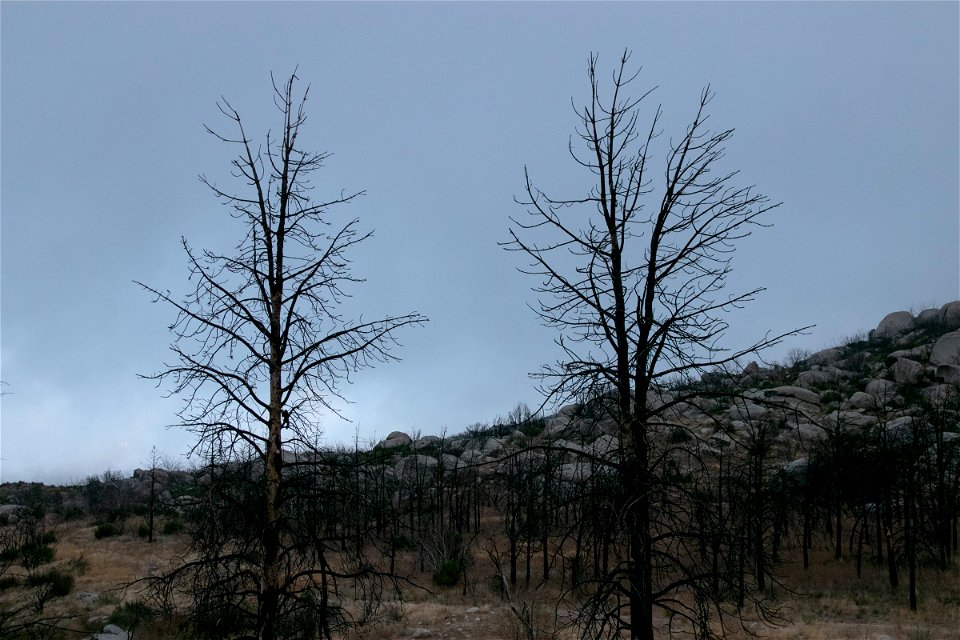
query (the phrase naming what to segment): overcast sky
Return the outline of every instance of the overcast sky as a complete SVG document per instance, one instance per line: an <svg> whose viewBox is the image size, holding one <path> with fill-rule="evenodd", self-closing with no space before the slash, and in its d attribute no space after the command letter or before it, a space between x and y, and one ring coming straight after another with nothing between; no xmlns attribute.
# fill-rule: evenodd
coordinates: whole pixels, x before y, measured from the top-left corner
<svg viewBox="0 0 960 640"><path fill-rule="evenodd" d="M215 101L226 95L258 136L279 126L270 95L270 71L285 77L295 66L311 88L305 146L334 154L316 181L319 192L366 189L367 195L340 215L356 215L376 236L354 254L357 273L368 280L351 303L367 317L417 310L431 318L427 327L402 332L402 361L363 372L346 391L350 424L328 415L323 425L328 443L379 438L394 430L453 433L506 412L520 400L536 407L540 400L527 374L557 356L552 331L541 326L526 305L536 302L519 256L501 250L527 165L543 190L560 196L573 195L589 181L565 151L576 120L570 106L587 98L586 60L594 50L607 71L626 47L643 68L636 88L657 86L666 136L680 134L707 82L717 93L710 110L713 127L736 128L725 165L782 204L764 229L738 246L731 288L767 287L765 295L731 319L731 347L764 333L817 323L816 331L783 347L824 348L857 331L872 329L888 311L936 306L960 296L958 197L958 3L618 3L614 4L40 3L2 2L2 229L0 376L3 382L0 480L76 481L109 468L126 472L146 464L152 445L173 458L189 449L191 436L168 428L180 403L136 375L158 371L168 358L170 311L154 304L132 280L183 293L188 286L180 236L200 248L234 241L241 230L197 179L200 172L223 178L235 151L204 134L203 124L220 125Z"/></svg>

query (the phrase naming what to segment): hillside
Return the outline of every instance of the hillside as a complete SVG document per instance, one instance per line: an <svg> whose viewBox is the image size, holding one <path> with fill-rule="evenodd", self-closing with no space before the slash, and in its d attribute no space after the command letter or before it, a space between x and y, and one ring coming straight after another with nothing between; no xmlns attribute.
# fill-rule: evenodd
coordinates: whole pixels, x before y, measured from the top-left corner
<svg viewBox="0 0 960 640"><path fill-rule="evenodd" d="M765 365L752 361L733 371L710 371L651 393L650 444L659 464L655 483L658 529L680 543L654 550L660 561L657 582L690 580L687 598L661 607L658 628L663 632L697 631L687 620L709 595L715 633L791 638L955 638L960 627L960 570L957 562L960 515L960 301L939 308L889 314L869 333L812 354L792 353L789 362ZM291 480L286 496L291 540L290 565L301 572L294 599L289 637L354 634L358 637L536 638L575 637L577 628L595 637L610 637L617 618L629 621L629 610L609 608L615 590L598 599L595 592L630 549L620 530L624 443L603 389L548 416L533 416L521 406L496 422L444 437L394 432L370 450L324 451L299 447L284 456ZM141 637L235 637L247 611L245 563L254 562L259 493L257 462L237 447L214 463L191 471L137 470L130 479L106 475L76 487L11 484L0 486L0 629L9 637L85 637L111 621ZM151 576L126 590L112 589Z"/></svg>

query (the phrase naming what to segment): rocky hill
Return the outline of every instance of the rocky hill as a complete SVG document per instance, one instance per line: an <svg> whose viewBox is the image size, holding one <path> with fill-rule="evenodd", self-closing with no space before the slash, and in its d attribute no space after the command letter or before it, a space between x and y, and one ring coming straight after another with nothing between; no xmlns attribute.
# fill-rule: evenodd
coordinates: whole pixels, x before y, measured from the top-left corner
<svg viewBox="0 0 960 640"><path fill-rule="evenodd" d="M773 425L788 468L797 469L811 447L835 431L862 431L881 426L894 437L905 437L906 427L920 411L920 401L936 406L957 397L960 384L960 300L914 314L906 310L890 313L871 331L843 344L810 354L792 355L792 362L764 367L752 361L737 372L705 372L699 384L688 384L650 394L653 405L670 407L658 417L658 428L668 433L673 428L685 428L699 441L696 448L705 453L755 437L757 429ZM415 439L403 432L392 432L376 448L395 452L394 473L399 474L413 465L432 467L441 463L447 470L479 466L483 473L493 473L506 455L528 447L548 445L569 454L570 460L560 467L565 480L581 479L593 472L594 461L615 455L620 446L615 422L580 404L572 404L541 420L504 421L442 440L434 435ZM949 441L958 437L953 430L945 435ZM583 460L576 460L578 451L586 454Z"/></svg>

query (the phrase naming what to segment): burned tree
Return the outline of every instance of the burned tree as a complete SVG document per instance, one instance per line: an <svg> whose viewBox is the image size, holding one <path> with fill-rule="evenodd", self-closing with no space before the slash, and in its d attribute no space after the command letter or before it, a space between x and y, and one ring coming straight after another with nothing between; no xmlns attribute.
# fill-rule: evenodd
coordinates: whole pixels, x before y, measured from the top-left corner
<svg viewBox="0 0 960 640"><path fill-rule="evenodd" d="M730 295L724 292L734 247L777 205L750 186L736 186L737 173L721 170L721 160L733 130L711 131L707 125L707 108L714 94L704 88L692 120L680 137L665 147L665 164L654 164L662 111L653 108L648 127L641 124L641 110L649 101L652 90L631 98L627 93L637 74L629 70L629 54L625 53L612 77L609 97L597 75L597 56L589 58L590 99L576 111L582 152L570 144L572 159L594 176L594 185L587 193L559 199L540 191L526 171L526 220L514 219L507 248L522 253L531 264L522 271L538 278L539 314L544 323L558 331L562 358L539 373L546 393L555 399L592 397L605 399L622 448L612 466L624 491L616 524L629 552L623 562L613 563L598 583L593 601L586 607L595 636L616 635L626 628L632 638L653 639L653 607L689 621L699 635L709 635L709 610L718 603L710 568L690 564L696 542L682 522L691 517L692 505L675 500L680 478L672 451L684 448L680 445L660 446L656 436L674 428L672 413L693 398L697 391L666 393L666 388L692 382L708 369L722 369L742 357L778 343L788 334L767 335L743 348L724 350L718 346L728 326L724 314L754 299L762 288ZM704 465L703 460L689 454L687 464Z"/></svg>
<svg viewBox="0 0 960 640"><path fill-rule="evenodd" d="M341 398L341 384L360 368L391 359L397 330L426 321L417 313L354 321L341 317L337 308L359 279L350 272L350 251L371 235L360 230L357 218L341 218L339 212L363 192L342 192L328 200L315 196L311 180L330 154L305 150L301 145L308 89L297 94L295 73L282 84L273 83L274 100L282 119L278 137L268 133L262 146L251 139L237 110L223 98L218 105L233 131L221 134L208 126L207 131L240 152L231 163L234 177L243 185L240 191L232 191L201 175L201 179L231 211L242 233L233 253L198 251L183 239L193 289L181 299L164 290L141 284L159 300L174 307L179 313L173 326L175 362L151 377L186 399L180 415L182 425L199 436L195 451L223 468L220 473L255 478L258 486L249 493L258 511L248 522L258 528L252 544L239 545L237 557L212 559L206 570L229 566L235 574L213 578L237 582L235 596L249 595L253 603L248 632L266 640L278 637L281 612L288 610L286 602L320 577L324 586L329 575L322 556L313 560L323 566L298 560L304 547L290 543L286 506L292 497L285 467L311 461L321 413L337 411L333 403Z"/></svg>

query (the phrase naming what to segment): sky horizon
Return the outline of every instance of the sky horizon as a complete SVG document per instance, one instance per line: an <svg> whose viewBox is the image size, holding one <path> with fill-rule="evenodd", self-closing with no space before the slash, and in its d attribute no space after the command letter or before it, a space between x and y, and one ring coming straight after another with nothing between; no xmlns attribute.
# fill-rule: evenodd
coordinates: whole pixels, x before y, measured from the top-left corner
<svg viewBox="0 0 960 640"><path fill-rule="evenodd" d="M333 154L316 178L318 193L364 190L366 195L336 215L355 217L375 235L353 254L355 272L365 280L345 310L367 318L417 311L431 322L400 333L399 361L360 372L346 391L345 420L323 416L326 443L375 442L394 430L457 433L474 423L489 423L521 402L535 408L541 399L529 374L559 356L552 333L532 313L534 279L520 274L521 257L503 250L512 216L519 216L525 166L547 194L579 195L590 183L566 152L577 121L571 107L589 98L586 64L592 50L606 75L627 48L640 71L636 91L656 87L653 103L662 105L664 138L680 136L707 84L717 93L709 111L713 129L735 128L723 165L782 205L768 217L771 225L737 245L729 291L767 288L748 308L731 316L727 343L736 348L761 335L816 323L817 328L767 355L777 361L793 348L817 350L874 327L888 312L942 305L960 297L960 8L956 2L896 3L52 3L2 2L0 10L0 374L7 394L0 401L0 480L72 483L109 469L126 473L147 464L152 447L177 460L192 446L191 435L169 428L181 403L139 376L159 371L169 359L171 311L155 304L133 281L184 294L189 287L180 237L198 248L230 245L242 230L196 177L203 172L226 184L234 151L203 132L226 125L215 104L223 95L238 109L255 140L279 125L271 99L270 72L284 79L294 68L310 90L304 147Z"/></svg>

